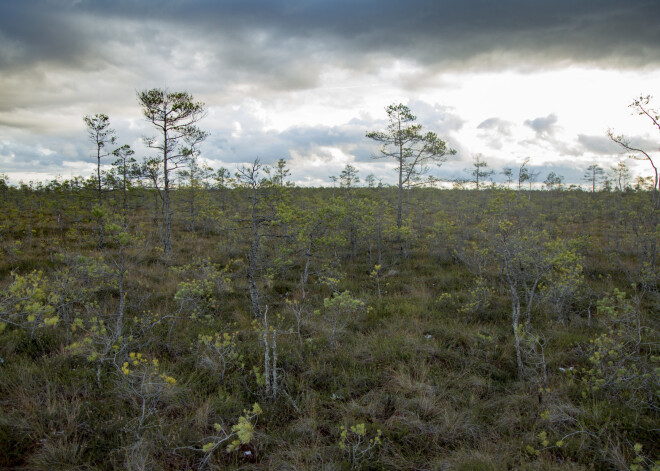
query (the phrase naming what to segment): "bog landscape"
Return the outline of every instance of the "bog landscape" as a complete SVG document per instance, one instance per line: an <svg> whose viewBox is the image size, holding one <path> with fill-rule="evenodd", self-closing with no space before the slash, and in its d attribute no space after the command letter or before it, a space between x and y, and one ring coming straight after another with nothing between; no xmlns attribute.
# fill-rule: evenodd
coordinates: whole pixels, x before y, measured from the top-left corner
<svg viewBox="0 0 660 471"><path fill-rule="evenodd" d="M585 166L584 184L567 186L561 175L532 173L527 160L518 168L494 169L478 155L464 178L448 186L426 178L428 169L454 157L450 143L418 123L411 108L397 103L386 108L388 126L363 136L374 145L374 157L388 160L397 171L397 185L379 185L379 175L362 175L350 164L324 188L295 187L285 159L270 167L257 160L234 169L212 169L199 162L200 145L205 139L205 106L187 93L152 89L138 92L137 100L154 134L145 140L151 154L140 161L102 113L84 118L98 169L93 176L16 185L0 180L0 468L63 470L173 470L266 469L289 470L503 470L660 470L660 264L657 159L612 131L608 138L646 165L647 175L633 180L624 160L609 167ZM660 127L651 98L639 97L631 105L642 126ZM490 182L493 171L505 175L505 183Z"/></svg>

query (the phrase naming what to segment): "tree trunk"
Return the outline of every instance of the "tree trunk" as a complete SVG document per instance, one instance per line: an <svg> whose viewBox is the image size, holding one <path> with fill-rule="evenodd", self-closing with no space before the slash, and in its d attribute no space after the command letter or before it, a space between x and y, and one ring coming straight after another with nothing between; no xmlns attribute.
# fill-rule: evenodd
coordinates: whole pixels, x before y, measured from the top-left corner
<svg viewBox="0 0 660 471"><path fill-rule="evenodd" d="M125 308L125 295L124 280L126 272L125 262L124 259L123 249L120 245L119 254L120 259L119 274L118 282L119 294L119 303L116 324L116 332L115 334L118 339L122 335L123 325L123 320Z"/></svg>
<svg viewBox="0 0 660 471"><path fill-rule="evenodd" d="M101 172L100 167L101 151L101 147L99 144L98 148L98 155L97 153L98 159L97 173L98 183L98 199L99 211L102 207L102 195ZM104 241L103 226L102 215L98 220L99 244L98 243L99 248L104 248Z"/></svg>
<svg viewBox="0 0 660 471"><path fill-rule="evenodd" d="M167 121L166 119L163 126L164 132L163 161L163 167L164 189L163 196L164 228L164 236L163 240L164 246L164 251L166 255L169 255L171 251L171 216L172 214L170 204L170 193L169 170L168 165L169 161L168 154L168 148Z"/></svg>
<svg viewBox="0 0 660 471"><path fill-rule="evenodd" d="M521 351L520 342L519 322L520 316L520 302L518 296L514 293L512 288L512 330L513 328L515 346L518 375L519 379L524 379L524 374Z"/></svg>
<svg viewBox="0 0 660 471"><path fill-rule="evenodd" d="M305 263L302 281L303 286L303 290L306 285L308 281L309 271L309 267L312 255L312 240L310 239L305 255Z"/></svg>
<svg viewBox="0 0 660 471"><path fill-rule="evenodd" d="M397 208L397 229L401 230L402 224L402 207L403 185L403 153L402 148L400 151L401 153L399 161L398 189Z"/></svg>
<svg viewBox="0 0 660 471"><path fill-rule="evenodd" d="M275 329L273 330L272 351L273 355L272 360L272 381L271 385L272 395L273 399L276 399L278 391L278 387L277 364L277 346L276 342L277 330Z"/></svg>
<svg viewBox="0 0 660 471"><path fill-rule="evenodd" d="M401 234L402 224L402 209L403 187L403 153L402 144L400 144L399 170L398 183L398 189L397 212L397 241L399 244L399 248L402 259L404 255L404 248L403 239Z"/></svg>
<svg viewBox="0 0 660 471"><path fill-rule="evenodd" d="M263 326L264 360L264 373L266 394L270 396L271 390L270 363L268 333L267 313L268 309L266 308L264 312L263 319Z"/></svg>
<svg viewBox="0 0 660 471"><path fill-rule="evenodd" d="M261 318L261 312L259 304L259 291L257 283L257 275L259 251L260 240L259 231L259 226L257 221L256 208L257 197L256 194L256 189L253 189L253 193L251 207L252 233L253 238L248 255L248 282L253 314L255 318Z"/></svg>
<svg viewBox="0 0 660 471"><path fill-rule="evenodd" d="M166 255L169 255L171 251L171 216L172 214L170 204L169 182L166 176L165 180L164 193L163 209L164 217L164 235L163 239L164 247L164 251Z"/></svg>
<svg viewBox="0 0 660 471"><path fill-rule="evenodd" d="M252 308L253 317L257 318L261 317L261 312L259 304L259 291L256 280L257 272L258 244L258 240L256 237L250 248L248 256L248 282Z"/></svg>

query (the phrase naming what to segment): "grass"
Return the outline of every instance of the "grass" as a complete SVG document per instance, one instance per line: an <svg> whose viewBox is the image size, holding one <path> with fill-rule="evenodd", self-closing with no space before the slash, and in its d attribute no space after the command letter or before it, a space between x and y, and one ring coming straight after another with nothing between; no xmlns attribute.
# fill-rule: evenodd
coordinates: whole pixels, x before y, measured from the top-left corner
<svg viewBox="0 0 660 471"><path fill-rule="evenodd" d="M541 300L534 309L532 328L545 335L548 384L541 384L538 374L518 378L508 293L494 260L484 273L492 290L487 305L466 311L476 275L450 256L453 246L433 239L433 214L470 222L470 237L487 246L489 234L480 233L490 193L483 192L478 208L467 198L472 192L422 192L416 195L423 207L414 222L417 235L407 258L399 258L396 243L386 248L387 270L380 279L382 298L378 297L365 249L352 259L343 241L318 252L315 269L333 264L333 271L345 274L336 288L364 301L369 309L347 316L332 350L322 299L330 297L333 289L312 272L305 299L310 315L302 322L300 339L285 300L300 299L300 259L272 280L260 280L263 305L269 305L270 326L277 326L278 397L273 397L264 390L264 341L253 325L246 276L246 245L240 225L228 217L223 232L187 233L176 225L173 255L164 258L152 236L147 237L146 248L129 253L125 323L117 353L107 353L97 385L97 360L69 346L89 335L83 329L72 332L69 340L62 325L30 331L8 325L0 337L0 467L22 469L198 469L203 457L202 447L213 437L228 433L255 401L262 407L249 442L250 457L220 445L208 460L206 469L381 470L609 469L631 467L639 443L648 470L660 454L656 410L626 406L625 396L598 390L585 396L580 370L592 367L585 353L590 340L606 332L594 307L591 326L587 325L585 300L575 299L566 322L561 325ZM36 234L17 230L1 234L22 247L0 261L0 286L9 287L12 271L24 274L40 267L50 277L66 265L51 253L115 256L114 247L100 251L95 245L95 223L73 210L64 228L54 227L54 218L42 221ZM630 287L601 229L606 211L589 202L589 211L576 215L574 225L558 223L580 195L564 201L557 193L550 216L533 222L560 237L572 238L579 231L593 238L585 255L589 290L601 294ZM215 293L196 319L173 298L181 282L190 278L170 268L192 263L195 258L208 258L222 266L229 264L230 291ZM223 375L199 355L197 336L236 330L238 356ZM382 429L382 443L358 464L340 449L341 428L364 423L369 437ZM130 383L120 369L132 351L160 362L153 383L163 374L176 378L176 385L157 387L150 383ZM93 290L90 301L75 307L76 316L89 319L96 315L113 325L119 300L116 286ZM642 302L642 321L657 329L657 304L651 291ZM269 260L288 239L266 239L262 276ZM634 268L641 253L631 238L620 255ZM658 351L657 339L649 333L647 352L640 360L646 365ZM0 298L0 315L5 316L13 310L7 290ZM307 205L321 205L324 195L302 192ZM145 321L148 313L166 318L151 327ZM153 228L146 225L133 230L149 235ZM237 213L245 209L244 202L234 201ZM559 369L572 367L576 373L562 373ZM530 208L522 218L535 218ZM393 195L382 191L385 201ZM534 370L529 356L527 369Z"/></svg>

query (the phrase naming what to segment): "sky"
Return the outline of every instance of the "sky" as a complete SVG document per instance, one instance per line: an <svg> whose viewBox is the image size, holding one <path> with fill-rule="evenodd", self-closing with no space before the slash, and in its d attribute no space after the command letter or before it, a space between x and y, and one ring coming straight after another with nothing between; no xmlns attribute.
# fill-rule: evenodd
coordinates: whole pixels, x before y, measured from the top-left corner
<svg viewBox="0 0 660 471"><path fill-rule="evenodd" d="M503 167L517 168L528 157L541 182L553 170L569 183L579 183L588 165L597 164L607 169L628 156L607 139L607 129L623 134L659 158L660 133L646 117L633 114L628 105L638 96L655 95L651 105L660 110L660 3L656 0L463 0L185 0L1 0L0 5L0 170L12 182L92 175L96 167L95 147L86 134L83 116L107 113L120 144L131 144L139 159L151 156L142 139L155 134L136 101L137 92L154 88L188 92L205 104L208 114L199 126L211 134L201 148L201 160L212 167L234 170L258 158L267 165L287 159L292 181L303 186L327 185L348 163L357 168L362 179L372 173L384 183L395 183L393 162L375 158L379 147L364 134L387 127L385 107L399 102L408 106L425 130L434 131L458 153L430 172L441 179L465 178L476 154L481 154L501 182ZM650 175L649 162L625 160L635 175Z"/></svg>

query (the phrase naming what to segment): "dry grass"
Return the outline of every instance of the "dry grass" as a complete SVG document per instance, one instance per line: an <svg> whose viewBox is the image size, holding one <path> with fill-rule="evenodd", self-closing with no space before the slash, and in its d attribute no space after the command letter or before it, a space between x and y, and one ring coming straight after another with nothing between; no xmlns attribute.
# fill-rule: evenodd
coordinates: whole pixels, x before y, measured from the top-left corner
<svg viewBox="0 0 660 471"><path fill-rule="evenodd" d="M96 361L67 347L74 341L82 341L89 334L77 329L69 342L62 327L37 329L37 336L10 326L0 336L0 465L10 469L153 470L198 469L204 455L199 450L214 433L215 422L230 429L256 401L262 406L251 444L256 455L251 461L220 446L209 460L206 469L348 470L352 465L339 446L341 427L364 423L369 433L382 429L382 443L358 469L371 470L627 469L635 458L633 444L642 443L644 458L658 459L657 411L628 409L623 398L584 395L580 375L561 375L557 367L590 365L580 346L603 332L594 309L594 325L588 329L580 311L585 308L578 299L572 306L576 311L565 325L558 325L542 303L534 310L534 329L548 333L548 391L538 394L539 383L517 378L508 293L500 281L498 267L493 262L486 274L494 289L490 308L468 314L460 313L461 300L467 299L474 274L451 258L449 241L435 240L432 224L447 219L470 223L470 237L477 238L493 195L483 191L479 205L464 192L419 192L414 217L416 232L407 259L401 259L391 237L385 251L387 270L381 280L382 300L377 296L367 261L367 239L360 239L358 257L349 260L346 240L331 241L317 249L317 261L344 275L336 286L364 300L371 310L347 319L335 351L328 347L328 324L323 318L323 301L332 291L315 273L305 291L310 315L302 325L301 338L287 331L296 325L284 300L300 298L301 249L286 237L264 238L264 262L290 248L293 261L287 270L264 265L258 284L279 333L277 343L280 395L275 399L266 395L263 383L263 339L253 329L246 278L246 236L242 226L228 216L219 232L203 234L186 232L176 225L173 254L164 258L150 223L149 208L138 209L147 250L131 253L127 283L127 311L122 351L103 364L100 388L96 382ZM590 288L601 293L616 287L629 290L629 281L616 264L602 230L611 213L591 200L584 208L572 206L586 195L550 201L555 195L535 195L518 215L532 227L543 228L560 238L585 234L593 238L585 254ZM9 256L0 261L0 287L10 286L10 269L24 274L39 266L49 275L62 267L51 255L56 252L100 257L85 204L73 205L64 228L55 227L54 219L19 221L14 231L3 230L0 236L20 243L20 252L2 246ZM140 322L148 311L163 316L179 310L173 295L184 278L170 268L190 263L196 258L208 258L222 265L235 258L228 272L233 290L213 298L209 311L196 319L185 316L145 328ZM159 359L162 370L176 378L177 385L154 401L138 434L136 426L143 414L141 397L123 383L120 368L129 351L139 351ZM237 331L239 357L223 378L197 357L197 337L227 330ZM99 291L94 302L77 309L86 316L114 319L119 292L114 288ZM622 252L627 267L634 268L642 252L629 237ZM324 204L330 194L315 190L299 194L308 208ZM657 307L650 291L642 306L644 322L657 323ZM231 209L244 214L246 202L230 192ZM576 217L562 225L558 221L572 210ZM385 202L394 194L384 190L378 196ZM562 448L554 444L563 436L569 436ZM40 228L34 233L24 231L29 225ZM334 233L341 235L344 228L338 224ZM8 304L0 304L0 311L12 309ZM544 447L541 432L550 439ZM480 242L490 244L487 233Z"/></svg>

